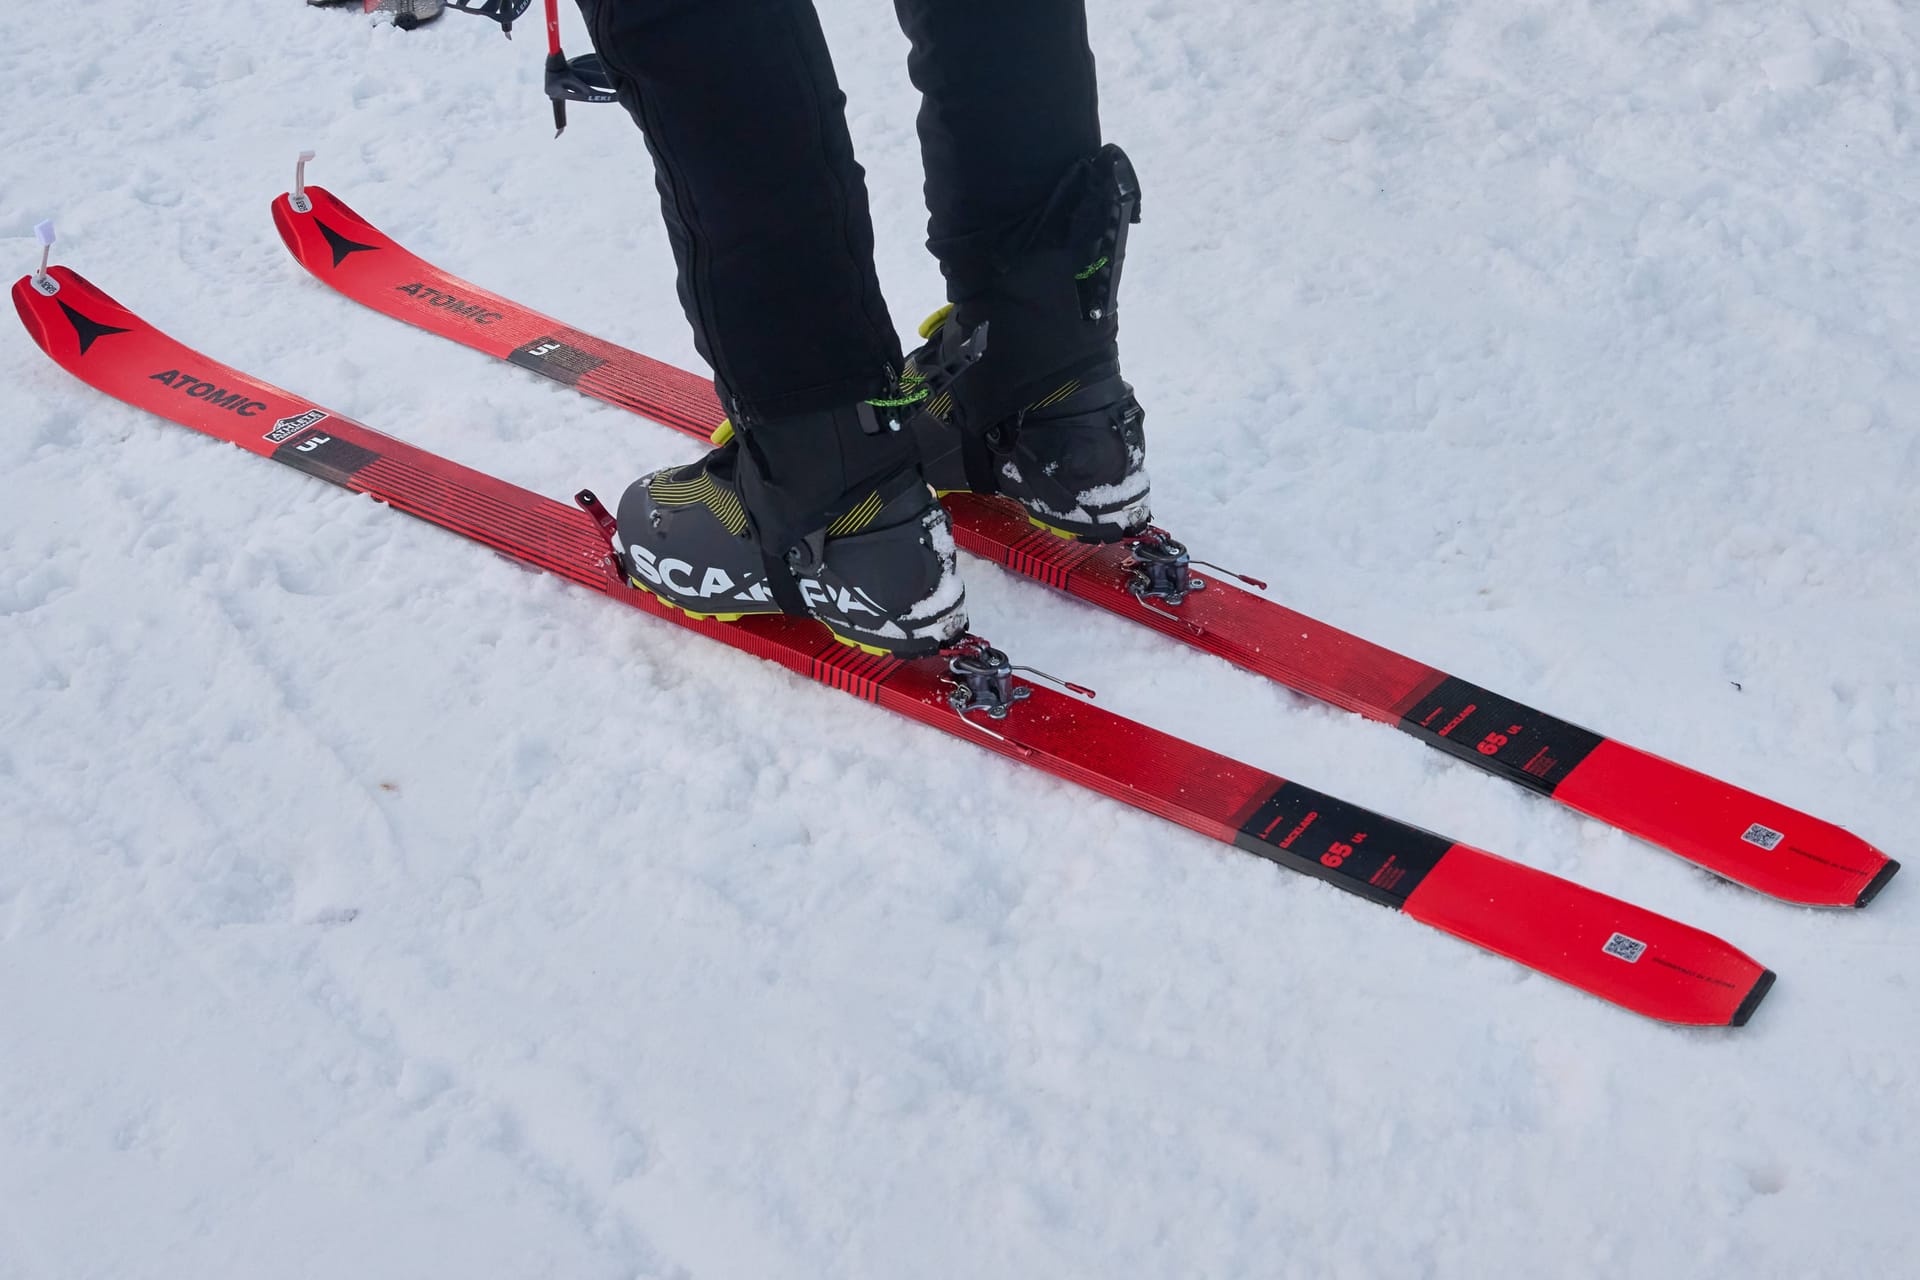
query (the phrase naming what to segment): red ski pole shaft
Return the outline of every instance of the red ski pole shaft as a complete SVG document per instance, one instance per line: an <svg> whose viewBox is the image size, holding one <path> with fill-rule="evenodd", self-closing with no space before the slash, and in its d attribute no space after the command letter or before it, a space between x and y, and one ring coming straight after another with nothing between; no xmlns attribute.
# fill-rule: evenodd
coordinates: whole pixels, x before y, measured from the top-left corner
<svg viewBox="0 0 1920 1280"><path fill-rule="evenodd" d="M558 0L545 0L545 11L548 41L548 53L546 68L550 79L556 73L564 74L567 64L560 42ZM553 97L551 102L557 138L564 130L567 122L566 106L563 98Z"/></svg>

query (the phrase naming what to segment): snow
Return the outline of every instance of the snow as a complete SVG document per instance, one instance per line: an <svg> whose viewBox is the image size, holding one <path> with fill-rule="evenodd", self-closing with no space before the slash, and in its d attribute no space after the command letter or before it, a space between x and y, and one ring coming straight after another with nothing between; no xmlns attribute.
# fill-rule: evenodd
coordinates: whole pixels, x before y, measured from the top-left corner
<svg viewBox="0 0 1920 1280"><path fill-rule="evenodd" d="M958 568L959 550L950 525L933 507L923 509L921 521L927 547L940 564L939 576L933 589L903 615L905 621L936 620L932 625L916 628L914 635L937 637L944 644L958 640L966 625L945 616L965 599L965 574Z"/></svg>
<svg viewBox="0 0 1920 1280"><path fill-rule="evenodd" d="M1112 708L1321 788L1697 923L1771 963L1781 983L1746 1030L1696 1033L1646 1023L1383 911L595 600L372 505L111 403L54 369L17 330L0 344L0 1279L51 1277L1911 1276L1920 1128L1913 891L1900 879L1865 913L1815 913L1767 901L1418 746L990 569L965 564L974 623L1021 660L1095 686ZM1917 651L1920 35L1902 1L1303 0L1287 4L1094 0L1107 129L1139 166L1146 201L1123 292L1126 369L1148 411L1157 517L1209 558L1272 579L1276 598L1520 698L1847 824L1901 856L1920 797L1920 656ZM534 23L512 42L460 14L408 35L335 9L83 1L8 7L0 53L0 249L29 271L37 220L57 217L64 260L189 344L463 461L559 496L687 457L684 440L333 298L284 256L266 215L294 160L432 261L661 358L692 364L643 148L622 112L580 106L552 140ZM935 300L900 37L881 3L827 0L897 319Z"/></svg>

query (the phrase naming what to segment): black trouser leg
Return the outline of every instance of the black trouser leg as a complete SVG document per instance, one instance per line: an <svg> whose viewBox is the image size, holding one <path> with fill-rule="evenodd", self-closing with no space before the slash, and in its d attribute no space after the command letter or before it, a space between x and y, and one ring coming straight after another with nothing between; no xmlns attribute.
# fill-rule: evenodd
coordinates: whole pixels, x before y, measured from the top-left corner
<svg viewBox="0 0 1920 1280"><path fill-rule="evenodd" d="M960 416L978 428L999 421L1063 384L1115 360L1116 322L1108 306L1091 320L1076 277L1093 266L1101 251L1085 229L1112 197L1101 181L1097 84L1082 0L894 0L899 18L912 43L909 70L924 99L918 122L925 166L930 248L939 259L961 334L990 324L985 357L958 382L954 393Z"/></svg>
<svg viewBox="0 0 1920 1280"><path fill-rule="evenodd" d="M880 292L872 261L873 237L863 171L853 157L841 93L811 0L578 0L597 48L653 156L664 215L678 266L680 299L724 400L737 417L762 422L843 404L883 393L901 360L898 338Z"/></svg>
<svg viewBox="0 0 1920 1280"><path fill-rule="evenodd" d="M929 245L962 293L978 288L978 275L992 272L1000 244L1049 199L1072 165L1101 147L1095 68L1087 37L1084 0L894 0L900 24L912 43L908 71L924 97L918 123L926 174L925 193L930 215Z"/></svg>

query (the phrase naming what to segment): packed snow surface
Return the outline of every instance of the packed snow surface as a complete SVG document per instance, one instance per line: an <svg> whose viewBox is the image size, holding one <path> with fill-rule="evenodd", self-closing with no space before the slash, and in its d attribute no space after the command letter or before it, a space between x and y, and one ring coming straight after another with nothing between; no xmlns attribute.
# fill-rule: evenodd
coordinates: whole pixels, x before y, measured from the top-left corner
<svg viewBox="0 0 1920 1280"><path fill-rule="evenodd" d="M1781 982L1748 1029L1705 1033L1651 1024L1384 911L620 609L357 498L114 403L69 379L14 330L0 362L0 1278L34 1277L1883 1277L1920 1275L1920 898L1900 879L1865 913L1819 913L1770 902L1424 748L973 561L965 566L976 625L1022 659L1099 688L1105 705L1296 779L1712 929L1778 969ZM1208 558L1262 575L1288 604L1557 713L1834 819L1906 857L1920 800L1920 309L1920 26L1907 0L1301 0L1293 3L1094 0L1107 130L1137 161L1146 200L1124 287L1125 366L1148 410L1157 516ZM464 462L559 496L690 456L684 439L338 299L286 258L266 214L302 146L320 150L312 175L431 261L656 356L693 364L641 140L619 109L581 107L553 140L535 20L513 42L459 14L407 35L340 8L77 0L6 6L0 21L0 247L18 273L38 259L33 223L57 216L60 258L190 345ZM880 0L822 2L873 192L882 277L903 328L935 303L902 38Z"/></svg>

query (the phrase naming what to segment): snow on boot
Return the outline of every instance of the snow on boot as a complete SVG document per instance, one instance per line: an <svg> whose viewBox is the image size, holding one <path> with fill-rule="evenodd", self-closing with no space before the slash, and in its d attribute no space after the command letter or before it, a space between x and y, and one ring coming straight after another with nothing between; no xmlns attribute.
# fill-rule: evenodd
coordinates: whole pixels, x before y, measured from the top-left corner
<svg viewBox="0 0 1920 1280"><path fill-rule="evenodd" d="M369 14L386 13L392 15L391 19L394 25L403 30L411 30L439 17L445 9L445 0L364 0L362 8ZM335 2L335 0L308 0L309 4L322 5Z"/></svg>
<svg viewBox="0 0 1920 1280"><path fill-rule="evenodd" d="M937 490L998 494L1020 502L1033 523L1059 534L1097 543L1116 541L1138 532L1151 521L1142 408L1120 373L1117 342L1117 289L1128 227L1138 219L1138 184L1123 152L1110 145L1074 167L1051 199L1014 238L1010 263L996 253L989 268L947 270L954 302L934 313L919 330L926 343L907 360L906 384L927 394L913 423L927 477Z"/></svg>
<svg viewBox="0 0 1920 1280"><path fill-rule="evenodd" d="M918 469L913 443L896 405L870 402L738 428L725 423L715 437L718 447L697 463L647 474L627 488L617 518L623 566L632 584L693 615L729 621L750 615L777 613L818 618L840 641L876 653L918 657L938 652L963 636L968 623L951 524Z"/></svg>
<svg viewBox="0 0 1920 1280"><path fill-rule="evenodd" d="M915 423L928 479L940 493L962 491L1003 495L1021 503L1033 524L1062 535L1097 543L1116 541L1138 532L1150 522L1150 484L1145 468L1144 411L1120 374L1116 351L1109 360L1073 375L1057 373L1029 387L1030 402L979 426L966 412L965 378L929 395ZM950 312L942 311L929 321L930 343L908 358L909 377L936 366L940 346L954 347L961 334ZM993 357L991 338L982 367Z"/></svg>

